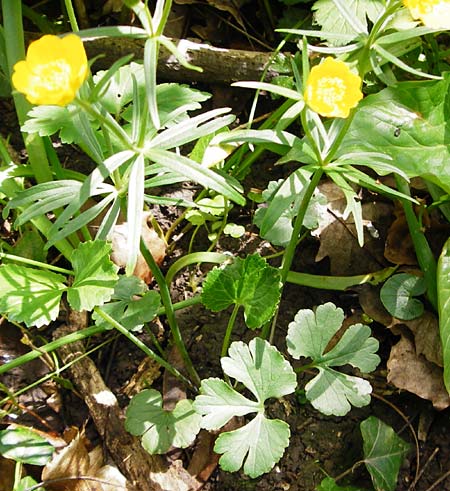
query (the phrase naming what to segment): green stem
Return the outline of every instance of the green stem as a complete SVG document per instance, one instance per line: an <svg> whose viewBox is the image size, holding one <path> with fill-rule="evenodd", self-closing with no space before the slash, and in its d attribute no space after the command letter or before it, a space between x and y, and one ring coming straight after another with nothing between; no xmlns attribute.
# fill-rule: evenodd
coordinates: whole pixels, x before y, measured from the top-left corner
<svg viewBox="0 0 450 491"><path fill-rule="evenodd" d="M175 344L179 351L182 357L187 370L196 385L200 385L200 378L197 373L190 358L180 332L175 313L168 286L162 273L155 261L152 255L142 240L141 241L141 252L144 258L151 270L160 290L161 299L166 311L166 316Z"/></svg>
<svg viewBox="0 0 450 491"><path fill-rule="evenodd" d="M166 370L176 377L178 378L191 387L193 387L192 383L185 377L175 368L168 362L158 355L141 341L131 332L119 323L100 308L95 306L94 311L110 324L118 331L124 336L128 339L140 349L148 356L154 360Z"/></svg>
<svg viewBox="0 0 450 491"><path fill-rule="evenodd" d="M18 490L19 488L19 484L21 480L22 476L23 463L17 461L15 462L14 473L14 478L13 491Z"/></svg>
<svg viewBox="0 0 450 491"><path fill-rule="evenodd" d="M436 276L437 266L436 261L426 238L422 230L413 208L412 202L402 199L402 203L406 219L416 254L420 268L423 272L427 288L427 298L436 310L438 305L437 298L437 283ZM405 195L410 196L410 192L409 185L403 177L395 175L398 190Z"/></svg>
<svg viewBox="0 0 450 491"><path fill-rule="evenodd" d="M15 0L2 0L2 7L4 34L6 49L6 54L8 65L10 80L15 63L25 58L25 53L24 36L22 18L22 2ZM28 160L32 169L35 178L38 183L51 181L53 178L44 145L41 138L37 133L22 133L26 150L28 155ZM23 95L17 92L13 92L13 97L19 124L23 125L32 106Z"/></svg>
<svg viewBox="0 0 450 491"><path fill-rule="evenodd" d="M283 259L281 267L281 279L283 286L286 281L290 269L292 264L297 244L297 240L300 234L306 212L311 199L316 188L319 183L323 173L323 169L319 168L313 174L304 194L295 220L291 237L288 245L283 256Z"/></svg>
<svg viewBox="0 0 450 491"><path fill-rule="evenodd" d="M71 0L63 0L65 1L65 5L71 27L71 28L74 32L78 32L80 30L79 29L75 13L72 2Z"/></svg>
<svg viewBox="0 0 450 491"><path fill-rule="evenodd" d="M239 304L235 304L231 315L228 322L225 335L223 341L221 353L221 357L225 357L227 354L230 343L231 334L234 327L235 322L240 306Z"/></svg>
<svg viewBox="0 0 450 491"><path fill-rule="evenodd" d="M34 349L29 352L10 361L0 366L0 376L8 371L20 366L55 350L65 345L82 340L105 331L105 327L96 326L92 326L85 329L70 334L48 343L37 349Z"/></svg>
<svg viewBox="0 0 450 491"><path fill-rule="evenodd" d="M72 271L49 264L27 258L6 253L0 252L0 259L6 259L11 261L18 262L38 267L42 269L46 269L67 275L72 275L76 274Z"/></svg>

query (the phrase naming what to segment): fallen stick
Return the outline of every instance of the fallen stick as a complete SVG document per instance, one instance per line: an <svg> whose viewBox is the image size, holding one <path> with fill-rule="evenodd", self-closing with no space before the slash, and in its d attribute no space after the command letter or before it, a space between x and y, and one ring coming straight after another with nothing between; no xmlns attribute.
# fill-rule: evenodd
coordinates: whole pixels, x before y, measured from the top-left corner
<svg viewBox="0 0 450 491"><path fill-rule="evenodd" d="M158 62L158 78L162 81L183 82L187 83L196 82L219 84L228 84L242 80L259 81L264 74L265 67L269 66L264 80L269 81L280 74L273 63L273 53L243 50L219 48L203 43L182 39L172 39L177 48L184 54L188 62L203 69L203 73L183 67L178 61L165 47L161 46ZM99 57L94 64L95 70L108 69L116 60L133 53L135 60L143 60L145 40L127 37L84 38L85 47L89 59ZM30 42L38 37L35 33L26 33L26 41ZM281 54L277 56L288 56Z"/></svg>
<svg viewBox="0 0 450 491"><path fill-rule="evenodd" d="M192 491L198 489L200 485L183 467L180 462L168 466L161 456L148 454L141 445L140 440L126 431L124 425L124 416L115 396L106 385L94 362L88 356L79 360L68 369L72 381L88 407L91 416L108 452L121 472L134 488L140 491ZM87 326L87 318L85 313L70 311L67 324L60 327L53 333L56 339ZM65 364L84 354L84 347L82 342L77 342L58 348L58 353Z"/></svg>

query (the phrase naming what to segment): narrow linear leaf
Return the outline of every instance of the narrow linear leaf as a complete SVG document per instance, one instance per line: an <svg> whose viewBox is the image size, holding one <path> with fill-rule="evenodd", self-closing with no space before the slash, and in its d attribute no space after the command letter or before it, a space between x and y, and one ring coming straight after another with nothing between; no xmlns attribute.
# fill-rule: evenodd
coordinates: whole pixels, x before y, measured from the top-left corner
<svg viewBox="0 0 450 491"><path fill-rule="evenodd" d="M450 239L448 239L444 246L438 262L437 275L438 297L439 324L441 341L442 343L444 371L444 382L448 392L450 393Z"/></svg>

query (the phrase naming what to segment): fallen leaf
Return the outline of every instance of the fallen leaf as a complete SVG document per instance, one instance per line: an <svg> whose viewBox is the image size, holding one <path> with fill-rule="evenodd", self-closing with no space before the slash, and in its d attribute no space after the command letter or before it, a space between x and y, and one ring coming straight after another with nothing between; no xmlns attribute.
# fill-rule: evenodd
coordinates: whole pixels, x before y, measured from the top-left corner
<svg viewBox="0 0 450 491"><path fill-rule="evenodd" d="M0 484L0 491L10 491L13 489L14 481L14 475L15 463L13 460L4 458L5 457L0 456L0 477L1 475Z"/></svg>
<svg viewBox="0 0 450 491"><path fill-rule="evenodd" d="M406 390L426 400L430 400L435 408L439 410L443 410L450 406L450 398L443 381L443 372L441 368L430 362L422 355L417 354L413 341L407 334L403 334L400 340L391 350L390 356L387 364L388 372L387 379L389 383L400 389Z"/></svg>
<svg viewBox="0 0 450 491"><path fill-rule="evenodd" d="M384 266L386 262L383 255L384 249L384 241L380 238L383 234L378 230L384 227L384 223L392 212L392 206L386 203L370 202L362 204L362 213L365 232L365 240L363 249L359 246L353 216L344 217L346 202L344 195L338 186L331 182L324 182L319 187L320 192L327 197L327 205L321 212L319 219L319 226L311 234L320 238L320 245L315 260L320 261L326 257L330 258L330 271L332 275L351 275L362 274L377 270Z"/></svg>
<svg viewBox="0 0 450 491"><path fill-rule="evenodd" d="M128 231L128 223L124 222L114 226L110 238L112 246L111 260L118 266L122 268L126 266L129 252L127 243ZM142 238L145 244L151 253L156 263L160 265L165 258L166 250L166 243L159 236L153 228L149 227L148 223L151 213L144 213L142 227ZM141 253L139 253L133 274L148 284L152 281L153 276L150 269Z"/></svg>
<svg viewBox="0 0 450 491"><path fill-rule="evenodd" d="M413 265L417 264L417 260L413 243L409 232L409 228L402 207L401 209L397 204L394 211L396 218L390 225L386 239L384 255L387 260L394 264L403 265Z"/></svg>
<svg viewBox="0 0 450 491"><path fill-rule="evenodd" d="M131 398L134 394L135 395L144 389L151 387L153 383L161 374L159 363L147 356L140 364L137 370L133 375L131 379L121 391L124 394Z"/></svg>
<svg viewBox="0 0 450 491"><path fill-rule="evenodd" d="M55 454L51 461L45 466L42 472L42 478L45 482L45 489L48 491L118 491L123 489L127 490L127 484L123 475L116 469L103 465L103 451L100 446L95 448L89 453L87 449L84 436L79 433L63 450Z"/></svg>

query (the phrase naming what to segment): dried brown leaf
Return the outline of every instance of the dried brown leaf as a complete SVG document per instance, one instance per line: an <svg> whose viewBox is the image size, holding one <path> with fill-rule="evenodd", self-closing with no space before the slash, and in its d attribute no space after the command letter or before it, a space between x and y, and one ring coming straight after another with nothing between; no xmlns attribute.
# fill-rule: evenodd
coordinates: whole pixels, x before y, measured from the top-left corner
<svg viewBox="0 0 450 491"><path fill-rule="evenodd" d="M398 388L403 389L415 394L423 399L430 400L435 408L439 410L443 410L450 406L450 398L444 385L443 380L443 373L441 368L425 359L424 355L417 355L413 340L407 335L402 335L400 340L391 350L390 356L387 363L388 373L387 380Z"/></svg>

